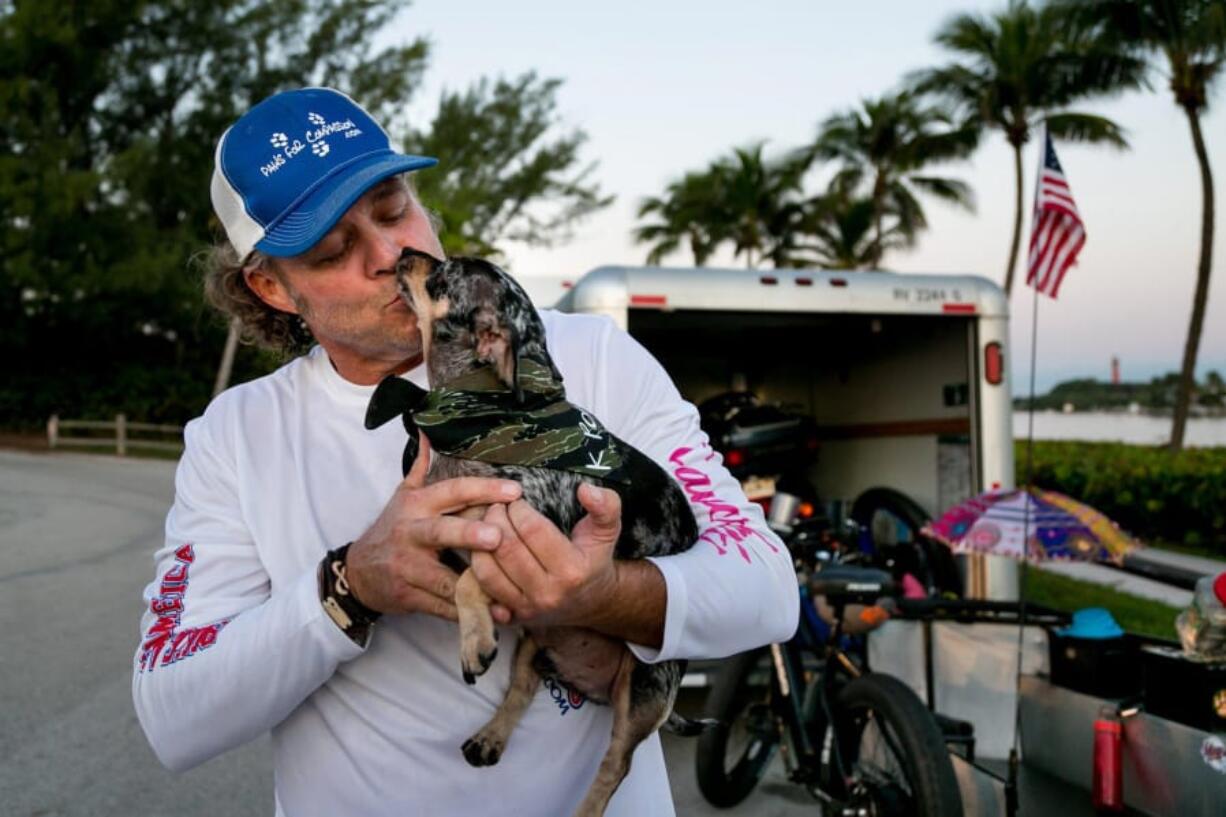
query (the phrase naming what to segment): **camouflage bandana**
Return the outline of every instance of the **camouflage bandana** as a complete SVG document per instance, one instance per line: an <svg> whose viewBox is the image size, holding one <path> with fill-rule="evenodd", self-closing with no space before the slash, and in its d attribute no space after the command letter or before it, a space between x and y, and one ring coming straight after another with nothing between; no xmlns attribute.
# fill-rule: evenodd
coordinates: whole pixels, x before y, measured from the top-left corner
<svg viewBox="0 0 1226 817"><path fill-rule="evenodd" d="M505 386L491 366L475 369L427 392L404 379L392 375L379 384L367 410L366 428L375 428L400 414L411 437L404 464L406 473L416 455L416 430L423 429L433 449L448 456L500 465L518 465L564 470L603 480L629 482L623 470L622 444L590 414L566 401L562 383L554 377L550 367L526 356L518 360L517 380L523 399Z"/></svg>

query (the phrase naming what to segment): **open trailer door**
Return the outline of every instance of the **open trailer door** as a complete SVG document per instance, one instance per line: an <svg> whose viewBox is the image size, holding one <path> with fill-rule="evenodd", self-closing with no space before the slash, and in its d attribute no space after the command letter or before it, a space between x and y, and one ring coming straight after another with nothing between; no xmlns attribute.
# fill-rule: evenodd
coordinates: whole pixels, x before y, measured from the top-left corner
<svg viewBox="0 0 1226 817"><path fill-rule="evenodd" d="M793 270L751 271L742 270L602 267L582 277L558 304L562 310L608 315L660 359L686 398L698 405L730 391L750 391L762 401L811 418L819 429L820 453L805 475L823 501L838 501L849 507L873 491L896 492L919 509L901 517L932 516L980 491L1012 486L1011 404L1006 356L1007 310L1001 289L985 279L967 276ZM1013 563L978 560L967 571L974 595L1002 599L1016 598L1016 569Z"/></svg>

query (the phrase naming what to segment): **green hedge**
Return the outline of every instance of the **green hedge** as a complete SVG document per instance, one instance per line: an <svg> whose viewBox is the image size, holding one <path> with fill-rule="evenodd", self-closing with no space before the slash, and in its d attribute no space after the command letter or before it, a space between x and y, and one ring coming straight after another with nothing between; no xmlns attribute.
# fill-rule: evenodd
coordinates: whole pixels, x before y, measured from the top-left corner
<svg viewBox="0 0 1226 817"><path fill-rule="evenodd" d="M1174 454L1163 448L1111 443L1035 441L1033 452L1033 482L1040 487L1055 490L1093 506L1143 541L1152 543L1161 540L1226 555L1226 448L1191 448ZM1025 481L1026 445L1022 440L1015 443L1017 485Z"/></svg>

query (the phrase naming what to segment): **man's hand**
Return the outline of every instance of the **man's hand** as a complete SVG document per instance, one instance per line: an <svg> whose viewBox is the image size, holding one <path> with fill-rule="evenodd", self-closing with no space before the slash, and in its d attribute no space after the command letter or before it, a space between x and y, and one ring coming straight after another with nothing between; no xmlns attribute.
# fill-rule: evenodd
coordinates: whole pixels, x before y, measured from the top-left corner
<svg viewBox="0 0 1226 817"><path fill-rule="evenodd" d="M484 519L501 528L502 542L495 551L473 553L472 568L483 589L497 602L492 611L497 621L505 624L512 620L531 626L583 626L645 645L657 647L662 638L666 590L662 576L654 566L644 561L615 561L612 554L620 532L621 501L616 492L583 483L578 490L578 500L588 512L574 527L569 537L521 499L506 506L490 505Z"/></svg>
<svg viewBox="0 0 1226 817"><path fill-rule="evenodd" d="M522 495L519 483L507 480L467 477L441 481L428 486L424 485L429 459L429 444L422 434L419 453L410 471L372 526L350 546L347 558L347 578L352 592L366 606L385 613L423 612L452 620L457 618L454 597L456 573L438 561L438 551L448 548L488 551L498 547L502 533L497 525L448 515L475 506L501 507Z"/></svg>

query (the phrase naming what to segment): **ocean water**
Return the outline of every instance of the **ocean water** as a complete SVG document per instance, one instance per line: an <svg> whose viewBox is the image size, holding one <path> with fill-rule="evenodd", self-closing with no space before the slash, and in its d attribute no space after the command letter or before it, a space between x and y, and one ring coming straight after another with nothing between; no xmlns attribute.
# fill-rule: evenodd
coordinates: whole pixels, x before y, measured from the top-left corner
<svg viewBox="0 0 1226 817"><path fill-rule="evenodd" d="M1171 418L1103 412L1079 412L1068 414L1050 411L1034 413L1034 438L1041 440L1111 441L1152 445L1165 444L1169 439L1172 422ZM1189 418L1185 433L1185 446L1226 446L1226 418ZM1014 436L1018 439L1025 439L1028 431L1028 413L1023 410L1015 410L1013 418Z"/></svg>

